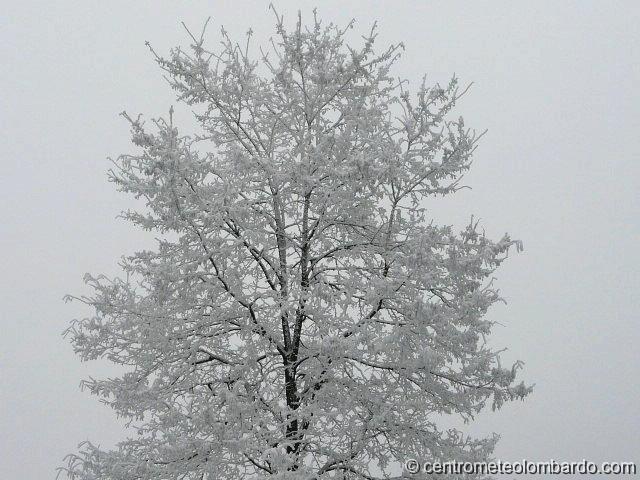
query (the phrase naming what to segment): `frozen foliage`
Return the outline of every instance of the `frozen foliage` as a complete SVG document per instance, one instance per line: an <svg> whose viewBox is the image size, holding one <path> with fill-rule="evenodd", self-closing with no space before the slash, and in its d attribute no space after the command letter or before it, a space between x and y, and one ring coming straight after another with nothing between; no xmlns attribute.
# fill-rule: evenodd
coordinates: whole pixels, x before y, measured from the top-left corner
<svg viewBox="0 0 640 480"><path fill-rule="evenodd" d="M235 44L223 30L221 48L209 52L201 35L191 35L190 50L173 49L166 58L152 51L179 99L194 110L202 132L194 136L180 134L171 115L146 126L141 119L128 116L137 153L118 157L110 178L120 189L146 201L146 209L123 214L138 227L158 232L157 250L136 253L122 261L123 279L86 276L93 295L77 298L95 308L95 316L74 322L66 333L82 360L105 358L128 369L121 377L84 381L84 386L130 422L134 435L109 452L84 442L62 470L72 479L270 479L388 478L403 458L481 460L490 455L497 438L472 439L455 430L439 430L436 420L443 413L469 420L487 405L497 409L506 401L524 397L531 389L514 381L519 367L501 368L499 354L485 343L493 323L484 316L491 305L500 300L490 278L516 241L507 236L496 242L487 239L474 221L460 233L429 223L424 207L429 197L456 192L461 175L468 169L478 136L448 115L461 93L454 78L446 87L423 85L413 95L390 72L402 45L374 52L375 27L357 48L346 45L346 30L314 20L307 28L299 21L291 32L276 14L277 33L271 45L252 60L250 44Z"/></svg>

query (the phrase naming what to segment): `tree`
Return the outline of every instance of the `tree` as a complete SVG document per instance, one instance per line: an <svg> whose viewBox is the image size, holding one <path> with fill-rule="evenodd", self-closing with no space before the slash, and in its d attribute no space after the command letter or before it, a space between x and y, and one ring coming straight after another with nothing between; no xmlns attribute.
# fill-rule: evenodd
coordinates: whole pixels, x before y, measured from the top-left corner
<svg viewBox="0 0 640 480"><path fill-rule="evenodd" d="M457 191L462 174L468 170L479 136L448 115L462 93L455 78L445 87L421 85L414 95L389 73L403 46L395 44L378 54L374 49L375 25L358 49L347 45L348 27L324 26L315 15L308 28L299 19L291 32L276 13L277 34L269 49L252 58L251 43L235 44L223 30L220 51L208 51L202 35L191 35L190 50L174 49L165 57L150 49L180 101L194 109L200 132L190 136L180 134L172 118L155 120L151 129L125 113L138 153L119 156L109 177L120 189L146 201L146 208L123 213L135 226L158 233L157 250L140 252L122 260L123 278L85 277L94 294L77 298L95 309L95 315L73 323L66 333L82 360L103 358L128 369L120 377L85 381L83 385L127 419L137 436L121 442L115 451L103 451L87 441L62 469L73 479L233 479L266 477L283 479L384 478L406 457L428 460L484 460L490 456L497 438L472 439L455 430L441 431L436 421L441 414L453 414L469 421L486 406L525 397L531 388L514 380L521 363L502 369L498 353L485 343L493 324L484 314L499 298L490 276L517 242L506 236L496 242L487 239L474 221L460 233L427 221L426 200Z"/></svg>

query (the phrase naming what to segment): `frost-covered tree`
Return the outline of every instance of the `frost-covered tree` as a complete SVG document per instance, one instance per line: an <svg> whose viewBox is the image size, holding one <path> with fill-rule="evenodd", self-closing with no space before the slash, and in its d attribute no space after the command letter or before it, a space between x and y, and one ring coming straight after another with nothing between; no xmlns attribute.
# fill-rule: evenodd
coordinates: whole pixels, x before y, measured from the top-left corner
<svg viewBox="0 0 640 480"><path fill-rule="evenodd" d="M157 248L124 258L122 278L86 276L92 295L78 298L95 309L95 315L73 323L66 333L82 360L104 358L127 369L120 377L84 381L84 385L130 423L133 436L109 452L85 442L62 469L73 479L278 479L385 478L402 473L398 465L407 457L429 460L483 460L490 456L497 438L472 439L457 430L439 428L438 419L446 413L470 420L487 405L498 408L506 401L524 397L531 389L514 381L520 364L503 369L497 352L485 343L494 323L484 315L501 298L490 282L492 274L517 242L506 236L494 243L473 222L461 232L428 221L428 198L453 193L469 164L479 136L448 115L461 94L455 77L446 87L421 85L412 95L390 72L403 46L396 45L375 53L375 26L356 47L347 43L348 29L322 25L316 16L307 28L301 21L290 31L276 13L276 33L269 47L252 56L251 42L235 44L223 30L221 47L212 52L205 46L204 35L190 35L192 44L163 56L151 50L179 99L193 110L199 126L195 135L180 134L173 113L146 126L141 119L122 114L130 122L136 153L118 157L109 177L120 189L146 201L144 209L123 213L135 226L158 233Z"/></svg>

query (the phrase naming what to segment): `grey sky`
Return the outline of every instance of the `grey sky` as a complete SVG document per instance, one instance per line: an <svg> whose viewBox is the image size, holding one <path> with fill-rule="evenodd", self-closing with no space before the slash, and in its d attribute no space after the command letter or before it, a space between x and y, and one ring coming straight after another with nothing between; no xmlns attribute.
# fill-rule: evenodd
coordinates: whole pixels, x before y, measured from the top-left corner
<svg viewBox="0 0 640 480"><path fill-rule="evenodd" d="M636 96L640 79L640 4L636 2L359 2L317 1L321 17L341 24L356 16L360 30L379 19L382 44L403 40L407 49L395 72L416 82L426 72L429 81L446 82L452 73L475 85L456 110L476 129L488 129L466 183L474 188L433 204L433 216L440 222L462 224L473 214L480 218L490 236L499 237L505 230L524 241L525 251L512 257L497 274L498 283L509 304L491 312L504 326L496 329L495 344L509 346L505 359L526 361L524 378L538 386L527 402L507 405L500 412L481 415L472 433L500 432L503 437L496 454L503 459L560 460L634 460L640 463L639 306L639 270L640 102ZM104 365L80 364L60 334L71 319L85 313L79 305L61 303L64 293L83 293L83 272L115 274L118 257L148 245L148 237L114 217L132 202L106 182L107 157L130 151L127 125L117 114L126 108L131 114L162 115L175 101L143 43L148 39L159 52L186 41L180 20L197 29L212 15L209 38L215 42L221 24L238 37L251 26L258 41L273 31L273 17L265 2L63 1L3 2L0 35L3 74L0 78L1 203L0 248L2 252L0 364L0 478L51 479L63 456L86 437L108 446L121 437L119 424L110 411L77 388L81 378L110 371ZM298 7L309 16L314 2L273 2L293 22Z"/></svg>

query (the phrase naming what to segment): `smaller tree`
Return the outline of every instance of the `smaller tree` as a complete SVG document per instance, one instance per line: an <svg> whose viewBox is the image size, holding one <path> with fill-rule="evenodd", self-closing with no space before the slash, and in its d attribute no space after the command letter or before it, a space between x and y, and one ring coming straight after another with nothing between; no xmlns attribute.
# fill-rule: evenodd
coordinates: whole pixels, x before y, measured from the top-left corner
<svg viewBox="0 0 640 480"><path fill-rule="evenodd" d="M446 118L460 95L456 78L445 87L422 85L413 97L390 73L401 45L374 53L375 28L366 36L360 49L345 45L346 29L322 25L318 18L306 29L300 21L290 33L279 16L271 53L261 52L257 61L250 59L250 48L233 43L224 32L220 51L207 51L202 37L192 36L191 50L173 49L168 57L155 56L181 101L195 109L201 131L191 137L179 133L173 119L153 121L153 130L126 114L138 153L119 157L109 177L120 189L146 201L146 210L123 213L134 225L159 233L156 251L142 251L123 260L124 278L86 277L95 294L79 299L95 309L95 315L72 324L67 333L81 359L105 358L129 370L117 378L84 381L85 386L130 422L137 434L108 452L86 442L64 468L71 479L232 479L269 477L277 479L388 478L395 464L409 457L431 460L486 460L497 438L472 439L455 430L442 431L437 424L438 415L451 414L470 420L490 402L494 409L531 391L514 380L520 363L505 369L486 341L493 324L484 314L500 297L488 279L516 242L508 236L492 243L473 222L459 234L428 221L426 206L430 197L456 192L461 175L469 168L478 137L459 120Z"/></svg>

